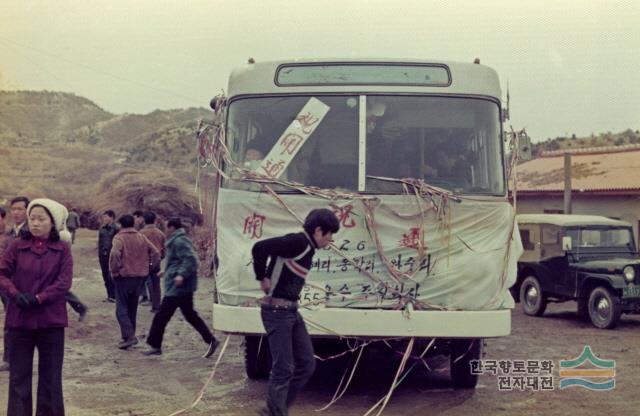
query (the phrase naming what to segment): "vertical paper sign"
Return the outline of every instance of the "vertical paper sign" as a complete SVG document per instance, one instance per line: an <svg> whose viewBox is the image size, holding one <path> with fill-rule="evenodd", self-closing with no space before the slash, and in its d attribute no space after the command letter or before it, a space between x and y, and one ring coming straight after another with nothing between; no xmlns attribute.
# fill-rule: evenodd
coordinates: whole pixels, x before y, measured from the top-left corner
<svg viewBox="0 0 640 416"><path fill-rule="evenodd" d="M264 159L257 171L270 177L277 178L281 176L305 142L315 130L330 109L331 108L321 101L312 97L309 100L298 114L296 118L287 128Z"/></svg>

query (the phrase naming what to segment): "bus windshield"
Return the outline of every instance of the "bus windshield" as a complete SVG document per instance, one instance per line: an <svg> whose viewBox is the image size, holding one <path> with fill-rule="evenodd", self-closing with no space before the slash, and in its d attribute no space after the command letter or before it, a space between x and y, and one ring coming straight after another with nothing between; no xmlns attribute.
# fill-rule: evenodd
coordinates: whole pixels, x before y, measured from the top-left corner
<svg viewBox="0 0 640 416"><path fill-rule="evenodd" d="M301 109L311 100L319 100L328 108L315 129L304 141L279 178L285 180L323 188L339 188L353 191L377 193L400 193L404 187L394 179L412 178L424 180L428 184L460 193L504 195L504 167L500 137L499 108L496 102L485 99L437 96L385 95L308 95L290 96L251 97L231 100L227 122L227 141L233 160L255 171L286 129L300 116ZM260 190L257 186L227 180L224 186L237 189Z"/></svg>

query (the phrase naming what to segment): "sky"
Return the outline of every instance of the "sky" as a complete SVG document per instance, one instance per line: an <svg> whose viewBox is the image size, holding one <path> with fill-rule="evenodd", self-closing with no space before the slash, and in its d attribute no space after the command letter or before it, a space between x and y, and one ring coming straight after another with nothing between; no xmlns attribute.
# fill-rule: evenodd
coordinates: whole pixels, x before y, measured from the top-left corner
<svg viewBox="0 0 640 416"><path fill-rule="evenodd" d="M640 2L636 0L615 1L573 0L542 1L492 0L483 1L377 0L208 0L109 0L38 0L2 0L0 15L0 90L43 90L71 92L89 99L112 113L147 113L157 109L207 107L210 99L226 89L229 72L252 57L257 61L297 58L349 57L414 58L472 62L476 57L499 73L504 97L509 86L511 125L516 131L525 127L534 142L573 134L580 136L640 128Z"/></svg>

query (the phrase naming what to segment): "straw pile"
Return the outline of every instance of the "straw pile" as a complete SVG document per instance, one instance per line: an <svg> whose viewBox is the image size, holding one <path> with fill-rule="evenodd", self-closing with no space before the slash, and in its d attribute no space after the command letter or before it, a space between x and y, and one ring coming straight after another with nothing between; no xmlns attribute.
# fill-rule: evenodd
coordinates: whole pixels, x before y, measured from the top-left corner
<svg viewBox="0 0 640 416"><path fill-rule="evenodd" d="M136 210L150 210L164 218L179 217L185 222L196 225L201 223L202 219L198 209L198 203L195 195L190 185L176 178L170 171L157 169L152 171L145 171L133 169L120 169L105 175L97 188L96 196L92 202L93 219L97 220L102 213L109 208L115 211L117 217L126 213L131 213Z"/></svg>

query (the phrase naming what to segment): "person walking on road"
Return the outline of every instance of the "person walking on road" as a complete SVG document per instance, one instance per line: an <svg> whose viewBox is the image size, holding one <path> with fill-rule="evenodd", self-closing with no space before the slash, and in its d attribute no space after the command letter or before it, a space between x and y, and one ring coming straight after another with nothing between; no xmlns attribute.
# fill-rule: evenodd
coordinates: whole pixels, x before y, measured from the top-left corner
<svg viewBox="0 0 640 416"><path fill-rule="evenodd" d="M114 284L109 269L109 256L111 251L113 239L118 232L118 228L115 223L115 214L113 210L106 210L101 217L102 224L98 233L98 250L99 262L101 269L103 279L107 294L106 301L115 302L115 293Z"/></svg>
<svg viewBox="0 0 640 416"><path fill-rule="evenodd" d="M29 226L7 247L0 260L0 290L10 297L4 324L8 328L10 347L9 360L10 366L7 416L29 416L33 415L32 396L32 384L34 351L38 349L38 373L36 415L64 416L62 369L64 354L64 329L68 324L65 296L71 287L73 272L73 263L70 245L70 236L66 228L67 208L52 199L40 198L30 202L27 208Z"/></svg>
<svg viewBox="0 0 640 416"><path fill-rule="evenodd" d="M8 246L12 240L7 231L6 230L6 210L0 206L0 259L4 251ZM4 327L3 346L3 353L2 362L0 365L0 371L9 371L8 346L8 330ZM6 314L7 303L9 300L7 296L0 290L0 299Z"/></svg>
<svg viewBox="0 0 640 416"><path fill-rule="evenodd" d="M306 218L301 232L268 239L257 242L252 248L253 265L256 278L265 294L261 307L261 318L266 331L272 360L272 366L269 379L266 408L260 410L260 415L286 416L297 395L315 371L315 361L313 347L304 322L298 311L298 300L316 250L328 246L332 241L333 234L339 232L339 222L335 214L327 209L315 209L310 212Z"/></svg>
<svg viewBox="0 0 640 416"><path fill-rule="evenodd" d="M179 218L172 218L167 222L166 263L164 275L165 294L160 305L160 309L154 316L147 340L149 347L143 354L148 355L158 355L162 353L161 347L165 328L178 307L185 318L199 333L207 345L207 349L203 356L207 358L213 355L219 343L213 335L207 326L194 309L193 301L194 293L197 289L197 279L198 265L197 256L192 243L185 231Z"/></svg>
<svg viewBox="0 0 640 416"><path fill-rule="evenodd" d="M166 238L164 233L156 227L156 215L153 211L148 211L143 214L145 225L139 232L149 239L156 247L160 252L161 259L164 259L165 249L165 242ZM151 311L155 313L159 310L161 299L161 294L160 283L158 273L160 269L159 264L157 268L151 268L149 276L146 283L147 289L152 306Z"/></svg>
<svg viewBox="0 0 640 416"><path fill-rule="evenodd" d="M0 256L2 255L3 251L7 248L11 241L11 239L7 232L6 227L6 217L7 211L2 207L0 207Z"/></svg>
<svg viewBox="0 0 640 416"><path fill-rule="evenodd" d="M145 226L144 213L142 210L137 210L132 213L134 220L134 228L139 231Z"/></svg>
<svg viewBox="0 0 640 416"><path fill-rule="evenodd" d="M10 201L10 210L13 226L0 237L0 256L3 251L3 247L6 248L12 241L27 236L29 232L27 209L31 201L26 196L17 196ZM74 311L78 313L78 320L83 321L88 313L88 307L72 292L70 291L65 294L65 298ZM0 366L0 371L8 371L10 368L8 359L10 347L6 326L5 328L3 358L3 362ZM65 207L65 224L59 225L64 231L62 234L64 241L71 243L71 237L66 227L66 224L68 212ZM9 301L5 295L0 292L0 297L4 306Z"/></svg>
<svg viewBox="0 0 640 416"><path fill-rule="evenodd" d="M160 253L154 245L134 228L134 219L132 215L127 214L120 217L118 221L122 228L114 238L109 258L109 270L114 281L116 301L116 316L121 330L122 340L117 347L121 349L126 349L138 343L138 339L135 334L138 302L138 298L151 268L158 267L160 260Z"/></svg>
<svg viewBox="0 0 640 416"><path fill-rule="evenodd" d="M71 243L74 244L75 240L76 231L80 226L80 218L77 212L76 208L72 208L69 212L69 216L67 220L67 228L71 235Z"/></svg>

